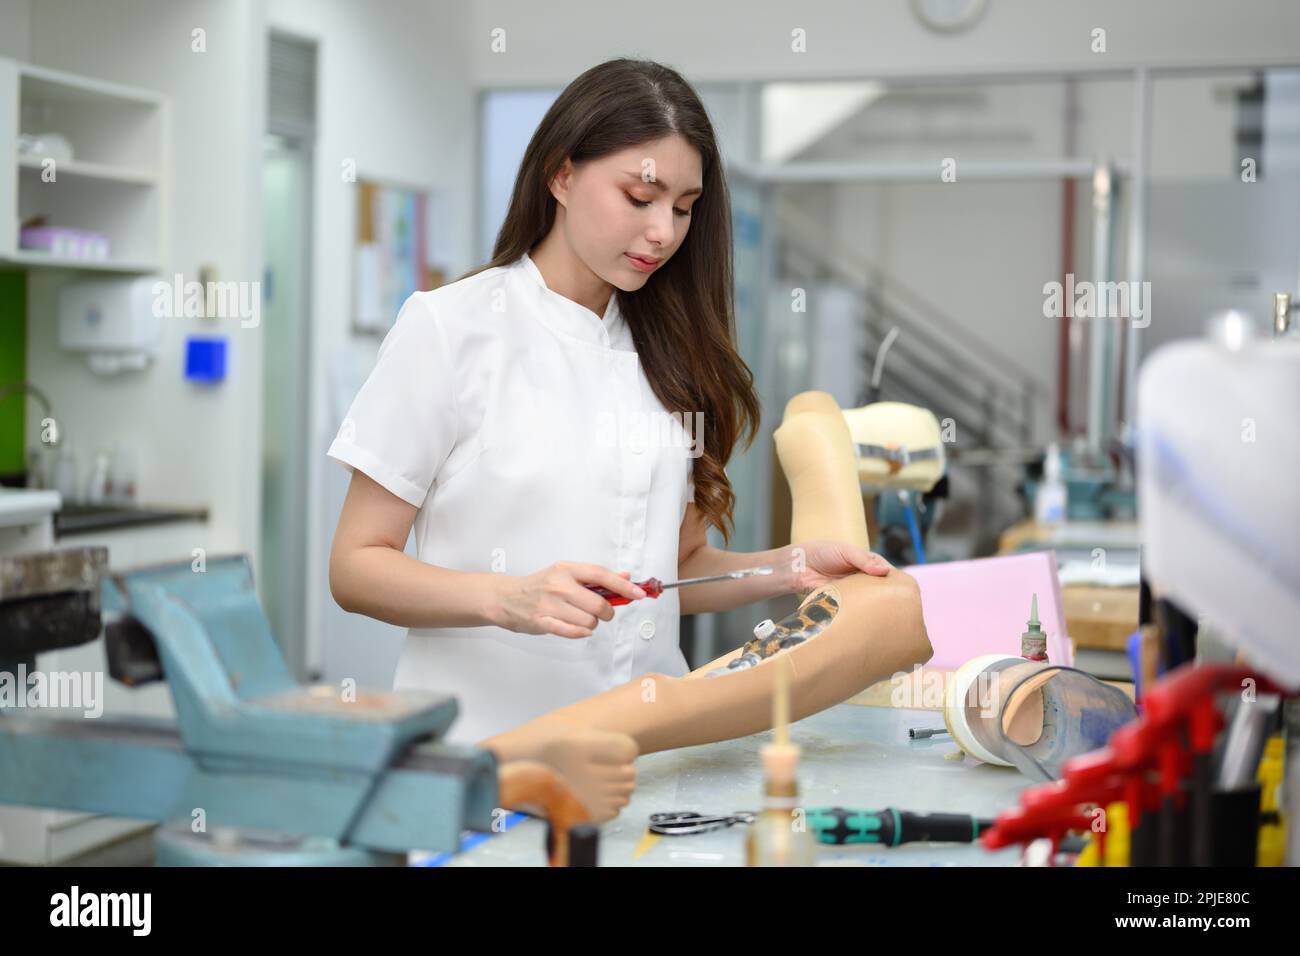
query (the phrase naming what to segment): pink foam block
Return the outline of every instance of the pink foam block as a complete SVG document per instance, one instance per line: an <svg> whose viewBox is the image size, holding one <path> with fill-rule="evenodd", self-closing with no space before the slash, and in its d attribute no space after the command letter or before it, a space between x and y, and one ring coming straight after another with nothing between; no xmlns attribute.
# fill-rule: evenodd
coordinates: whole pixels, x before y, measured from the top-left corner
<svg viewBox="0 0 1300 956"><path fill-rule="evenodd" d="M1044 551L969 560L919 565L905 568L917 581L921 590L923 614L935 655L927 666L954 668L979 655L993 653L1020 654L1020 634L1026 630L1032 595L1037 594L1039 619L1046 634L1049 661L1073 667L1073 656L1066 628L1055 554Z"/></svg>

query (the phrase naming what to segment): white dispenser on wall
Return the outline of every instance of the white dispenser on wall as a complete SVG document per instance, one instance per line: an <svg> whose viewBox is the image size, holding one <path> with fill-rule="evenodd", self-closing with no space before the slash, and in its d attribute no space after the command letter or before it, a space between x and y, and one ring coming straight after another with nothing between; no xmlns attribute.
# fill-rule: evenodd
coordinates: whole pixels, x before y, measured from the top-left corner
<svg viewBox="0 0 1300 956"><path fill-rule="evenodd" d="M64 349L85 353L90 369L99 374L114 374L122 371L145 369L158 354L162 332L161 319L154 311L154 287L160 280L154 276L132 278L109 278L74 280L63 286L58 297L59 342Z"/></svg>

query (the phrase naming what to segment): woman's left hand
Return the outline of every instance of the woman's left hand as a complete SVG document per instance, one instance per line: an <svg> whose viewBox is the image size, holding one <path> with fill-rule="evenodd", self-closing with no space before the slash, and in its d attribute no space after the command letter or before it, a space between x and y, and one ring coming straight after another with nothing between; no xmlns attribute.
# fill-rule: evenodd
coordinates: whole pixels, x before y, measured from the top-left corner
<svg viewBox="0 0 1300 956"><path fill-rule="evenodd" d="M832 541L814 541L792 547L793 590L800 594L806 594L841 577L857 573L865 573L875 576L886 576L893 566L878 554L856 546Z"/></svg>

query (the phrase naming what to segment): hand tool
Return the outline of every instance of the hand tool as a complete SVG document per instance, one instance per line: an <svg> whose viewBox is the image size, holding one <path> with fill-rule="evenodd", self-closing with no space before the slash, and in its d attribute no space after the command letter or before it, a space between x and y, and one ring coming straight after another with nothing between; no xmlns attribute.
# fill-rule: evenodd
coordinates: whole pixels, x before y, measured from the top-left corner
<svg viewBox="0 0 1300 956"><path fill-rule="evenodd" d="M806 810L806 824L816 835L818 842L825 844L876 844L891 846L914 842L941 842L968 843L977 841L981 833L993 825L994 820L977 818L970 815L942 813L930 814L915 813L889 808L878 811L870 811L831 807Z"/></svg>
<svg viewBox="0 0 1300 956"><path fill-rule="evenodd" d="M838 807L823 807L804 810L806 825L821 844L853 844L864 843L894 846L911 842L975 842L983 831L991 827L994 821L963 814L920 814L888 808L880 811L855 810ZM740 810L732 814L704 814L688 811L676 811L651 814L649 830L664 835L690 835L725 828L737 823L752 824L757 814Z"/></svg>
<svg viewBox="0 0 1300 956"><path fill-rule="evenodd" d="M709 815L688 811L675 811L650 814L649 831L663 835L689 835L707 832L728 827L736 823L751 824L757 815L753 812L739 812L732 814L721 814Z"/></svg>
<svg viewBox="0 0 1300 956"><path fill-rule="evenodd" d="M666 589L732 579L738 579L758 575L767 575L773 573L772 567L766 566L734 571L718 575L685 579L672 582L663 582L654 577L638 582L631 582L644 590L647 598L658 598ZM628 605L633 600L618 594L607 588L597 585L587 585L587 588L606 599L611 606Z"/></svg>
<svg viewBox="0 0 1300 956"><path fill-rule="evenodd" d="M914 739L923 739L941 735L948 735L950 732L945 728L909 728L908 733L909 738Z"/></svg>

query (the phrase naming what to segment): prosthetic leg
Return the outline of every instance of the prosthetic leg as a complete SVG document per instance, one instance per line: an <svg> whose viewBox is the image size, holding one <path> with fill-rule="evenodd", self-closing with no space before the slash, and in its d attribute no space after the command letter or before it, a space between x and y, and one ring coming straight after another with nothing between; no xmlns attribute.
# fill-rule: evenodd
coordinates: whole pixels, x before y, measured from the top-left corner
<svg viewBox="0 0 1300 956"><path fill-rule="evenodd" d="M925 564L924 531L933 520L939 500L946 495L946 490L935 491L946 470L946 455L940 423L929 409L903 403L877 401L858 408L845 410L843 414L857 451L859 479L864 490L873 495L874 529L879 539L874 549L894 564Z"/></svg>
<svg viewBox="0 0 1300 956"><path fill-rule="evenodd" d="M804 392L794 397L786 404L782 425L773 433L777 454L791 491L792 503L791 542L797 543L821 539L835 540L865 548L870 548L863 500L858 477L858 457L846 419L832 396L824 392Z"/></svg>
<svg viewBox="0 0 1300 956"><path fill-rule="evenodd" d="M630 795L630 762L637 754L715 742L769 729L775 669L766 665L779 653L789 660L791 720L798 720L846 700L876 682L928 660L933 652L923 623L918 585L908 574L892 569L886 577L852 574L808 594L797 610L756 639L679 679L651 672L603 693L550 712L522 726L480 742L502 761L535 760L550 764L568 780L598 822L612 818ZM775 436L777 451L793 495L793 541L836 540L867 547L867 533L853 444L841 411L830 395L811 391L792 398Z"/></svg>

